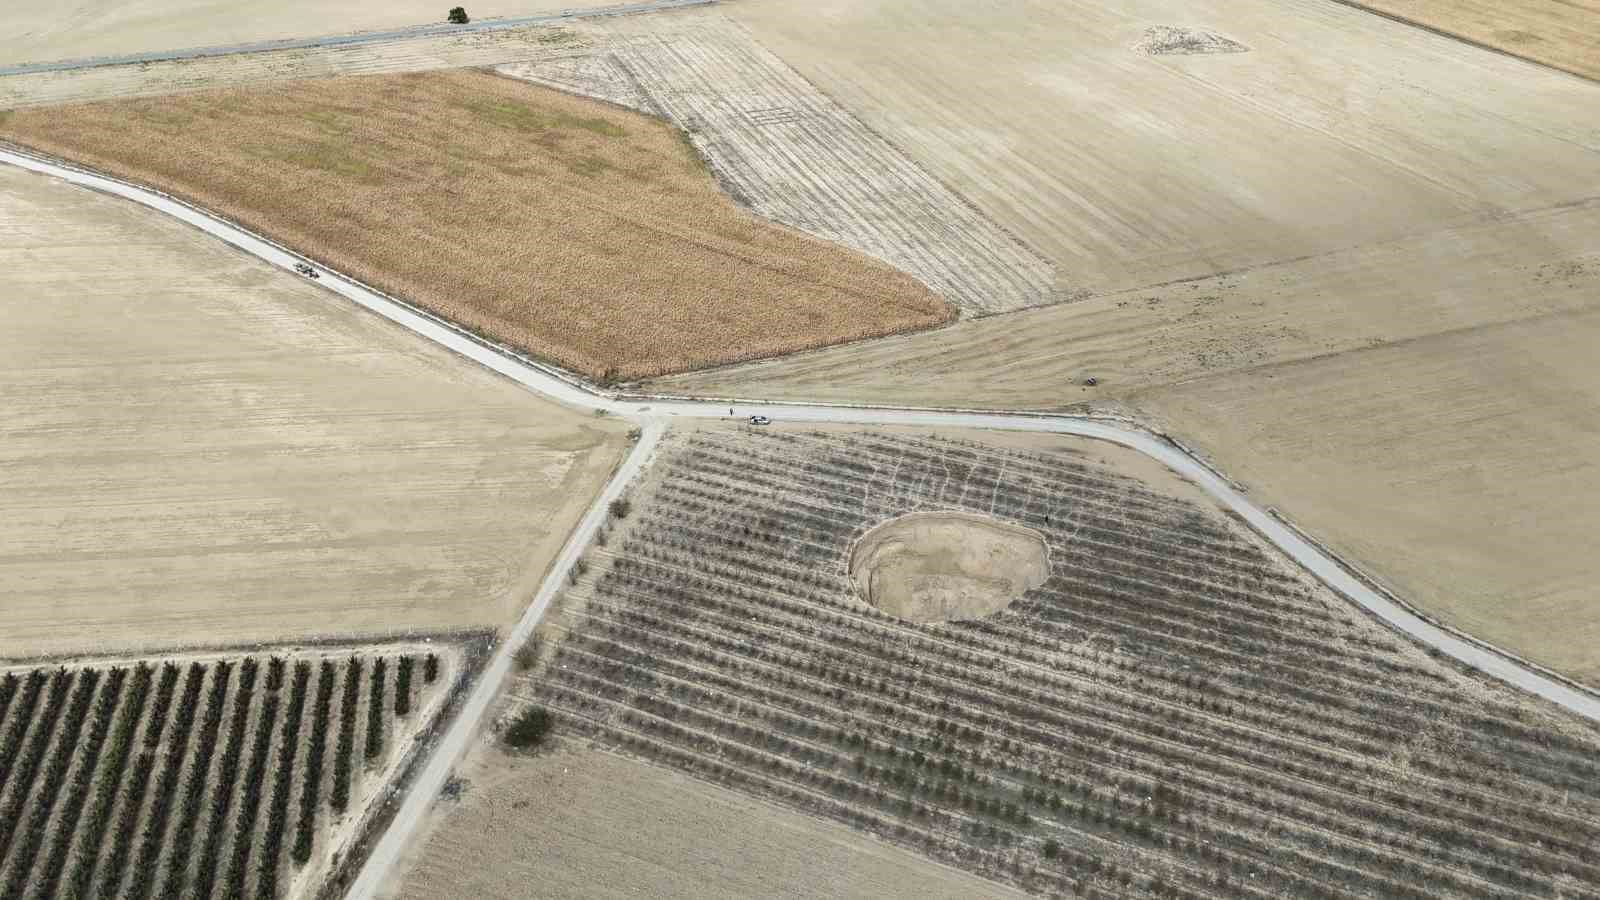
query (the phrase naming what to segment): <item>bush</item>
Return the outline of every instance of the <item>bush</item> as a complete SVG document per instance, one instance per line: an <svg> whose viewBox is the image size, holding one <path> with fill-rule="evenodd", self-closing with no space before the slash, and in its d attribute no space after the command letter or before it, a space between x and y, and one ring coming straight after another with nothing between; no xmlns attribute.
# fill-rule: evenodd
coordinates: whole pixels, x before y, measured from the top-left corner
<svg viewBox="0 0 1600 900"><path fill-rule="evenodd" d="M520 713L507 729L504 735L504 741L510 747L521 750L529 750L537 748L549 732L553 724L553 718L545 708L535 706L527 709Z"/></svg>
<svg viewBox="0 0 1600 900"><path fill-rule="evenodd" d="M457 6L449 10L447 17L447 21L452 24L468 24L470 20L464 8L464 7Z"/></svg>
<svg viewBox="0 0 1600 900"><path fill-rule="evenodd" d="M620 497L610 502L609 508L611 515L617 519L625 519L631 513L631 501L625 497Z"/></svg>
<svg viewBox="0 0 1600 900"><path fill-rule="evenodd" d="M1058 841L1054 839L1049 839L1044 843L1043 852L1045 857L1052 860L1056 859L1060 852L1060 845Z"/></svg>
<svg viewBox="0 0 1600 900"><path fill-rule="evenodd" d="M537 662L540 645L540 640L537 634L529 638L514 654L514 662L518 671L526 671L532 668Z"/></svg>

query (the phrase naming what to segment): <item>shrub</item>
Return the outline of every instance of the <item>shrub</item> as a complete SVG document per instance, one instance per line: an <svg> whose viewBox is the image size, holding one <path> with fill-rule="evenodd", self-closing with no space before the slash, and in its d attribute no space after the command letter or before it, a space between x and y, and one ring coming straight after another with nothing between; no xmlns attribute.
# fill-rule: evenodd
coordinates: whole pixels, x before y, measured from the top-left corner
<svg viewBox="0 0 1600 900"><path fill-rule="evenodd" d="M613 500L609 505L609 510L612 516L617 519L625 519L631 513L631 501L625 497L620 497Z"/></svg>
<svg viewBox="0 0 1600 900"><path fill-rule="evenodd" d="M447 21L452 24L468 24L470 20L464 8L465 7L458 6L450 9L447 16Z"/></svg>
<svg viewBox="0 0 1600 900"><path fill-rule="evenodd" d="M526 709L517 716L505 732L504 741L510 747L521 750L529 750L537 748L549 732L554 720L546 708L535 706Z"/></svg>
<svg viewBox="0 0 1600 900"><path fill-rule="evenodd" d="M1052 838L1048 840L1044 843L1043 852L1046 858L1052 860L1056 859L1060 852L1060 845L1058 841Z"/></svg>
<svg viewBox="0 0 1600 900"><path fill-rule="evenodd" d="M540 639L538 635L533 635L514 653L514 662L518 671L526 671L532 668L537 662L540 646Z"/></svg>

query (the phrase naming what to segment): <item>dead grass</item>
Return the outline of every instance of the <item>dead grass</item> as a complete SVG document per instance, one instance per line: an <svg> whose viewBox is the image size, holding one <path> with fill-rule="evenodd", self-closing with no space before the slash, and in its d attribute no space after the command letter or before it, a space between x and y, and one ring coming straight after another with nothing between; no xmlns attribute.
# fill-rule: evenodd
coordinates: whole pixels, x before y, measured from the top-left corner
<svg viewBox="0 0 1600 900"><path fill-rule="evenodd" d="M1600 80L1600 0L1351 0L1351 4L1369 9L1593 79Z"/></svg>
<svg viewBox="0 0 1600 900"><path fill-rule="evenodd" d="M726 199L671 128L643 116L474 70L301 81L279 86L19 111L0 126L1 136L190 198L349 273L481 332L592 377L634 379L937 325L952 318L952 309L916 281L875 260L761 221Z"/></svg>

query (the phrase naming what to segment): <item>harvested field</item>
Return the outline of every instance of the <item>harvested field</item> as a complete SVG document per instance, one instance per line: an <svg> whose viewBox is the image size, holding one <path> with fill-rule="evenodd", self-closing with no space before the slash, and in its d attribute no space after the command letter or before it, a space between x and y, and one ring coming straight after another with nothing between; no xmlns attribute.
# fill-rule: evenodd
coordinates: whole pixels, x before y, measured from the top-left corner
<svg viewBox="0 0 1600 900"><path fill-rule="evenodd" d="M0 65L149 52L267 40L392 29L443 22L447 7L422 0L366 0L332 5L311 0L242 5L193 0L67 0L52 6L48 15L17 15L0 38ZM469 10L475 20L607 5L616 0L488 0L474 3Z"/></svg>
<svg viewBox="0 0 1600 900"><path fill-rule="evenodd" d="M0 125L0 135L195 200L349 274L491 337L598 380L649 376L937 325L954 312L914 280L868 258L760 221L726 199L671 128L640 115L494 75L471 71L304 81L284 86L16 112Z"/></svg>
<svg viewBox="0 0 1600 900"><path fill-rule="evenodd" d="M884 900L969 900L1020 897L1019 893L947 867L931 865L925 857L857 832L847 826L767 804L748 795L631 758L566 742L558 750L535 757L509 756L490 746L478 747L459 770L464 783L458 799L441 801L431 813L430 832L421 838L407 867L396 872L380 896L413 900L564 898L658 898L662 900L744 900L751 898L869 897Z"/></svg>
<svg viewBox="0 0 1600 900"><path fill-rule="evenodd" d="M351 854L353 843L399 771L415 736L434 726L453 687L464 680L463 646L442 641L423 644L269 649L253 654L188 654L155 661L112 660L16 667L0 675L0 896L107 898L310 896L322 886L334 861Z"/></svg>
<svg viewBox="0 0 1600 900"><path fill-rule="evenodd" d="M1365 8L1583 76L1600 81L1600 3L1595 0L1342 0Z"/></svg>
<svg viewBox="0 0 1600 900"><path fill-rule="evenodd" d="M154 96L326 76L415 72L569 56L574 52L587 54L582 40L569 28L537 26L521 29L381 41L351 45L291 49L196 59L165 61L0 77L0 110L142 96Z"/></svg>
<svg viewBox="0 0 1600 900"><path fill-rule="evenodd" d="M1145 417L1201 450L1255 494L1434 614L1575 677L1600 679L1600 645L1587 628L1600 559L1588 549L1594 516L1574 505L1600 490L1600 449L1591 424L1600 414L1600 381L1575 348L1600 345L1594 310L1600 307L1600 86L1329 2L1076 2L1055 6L827 2L799 14L780 3L752 0L721 8L810 81L1056 263L1061 281L1090 293L1070 304L962 323L940 330L652 382L663 393L945 406L1056 409L1110 406ZM1249 53L1147 57L1132 49L1157 24L1212 32L1251 48Z"/></svg>
<svg viewBox="0 0 1600 900"><path fill-rule="evenodd" d="M548 402L291 274L275 269L152 210L0 165L0 395L6 398L0 424L0 657L65 652L118 652L229 641L276 642L301 636L502 626L517 618L569 533L622 454L627 427Z"/></svg>
<svg viewBox="0 0 1600 900"><path fill-rule="evenodd" d="M720 15L634 17L579 25L596 49L593 54L498 67L505 74L626 105L659 116L686 132L727 192L764 217L881 259L912 275L970 315L1003 312L1052 302L1053 268L973 208L895 147Z"/></svg>
<svg viewBox="0 0 1600 900"><path fill-rule="evenodd" d="M615 536L549 627L565 630L543 672L520 683L519 702L547 705L565 735L863 831L974 873L1034 891L1111 896L1343 897L1570 896L1600 881L1591 849L1600 838L1600 734L1592 726L1440 664L1329 595L1171 476L1115 447L1041 438L940 439L902 431L706 430L668 436L627 532ZM880 522L920 510L984 515L1039 531L1050 544L1050 579L999 614L971 622L916 626L855 599L847 567L852 541Z"/></svg>

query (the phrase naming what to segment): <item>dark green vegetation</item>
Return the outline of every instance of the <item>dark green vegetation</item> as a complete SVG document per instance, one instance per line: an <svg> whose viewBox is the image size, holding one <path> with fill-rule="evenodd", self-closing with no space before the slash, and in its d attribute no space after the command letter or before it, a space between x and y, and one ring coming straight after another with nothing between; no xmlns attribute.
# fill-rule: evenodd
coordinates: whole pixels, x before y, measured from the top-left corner
<svg viewBox="0 0 1600 900"><path fill-rule="evenodd" d="M542 742L554 724L553 718L545 708L536 706L525 709L515 717L505 731L504 740L507 745L515 749L524 750L536 749Z"/></svg>
<svg viewBox="0 0 1600 900"><path fill-rule="evenodd" d="M589 602L568 612L544 675L525 684L565 732L775 802L855 826L958 867L1043 894L1109 897L1592 897L1600 887L1600 737L1583 723L1448 669L1278 564L1255 539L1208 508L1161 493L1078 452L1027 450L871 433L802 435L778 431L747 435L707 432L669 438L630 535L598 576ZM990 619L922 626L883 615L850 594L845 564L853 541L878 522L913 511L955 509L1036 528L1050 545L1051 578Z"/></svg>
<svg viewBox="0 0 1600 900"><path fill-rule="evenodd" d="M344 753L334 814L348 806L368 770L351 771L347 761L355 739L374 747L369 731L379 730L370 776L379 776L385 731L416 709L431 688L410 683L420 663L429 685L443 684L438 656L370 652L360 657L347 649L316 658L271 656L10 671L0 675L0 898L279 897L302 867L326 861L316 854L332 734Z"/></svg>

